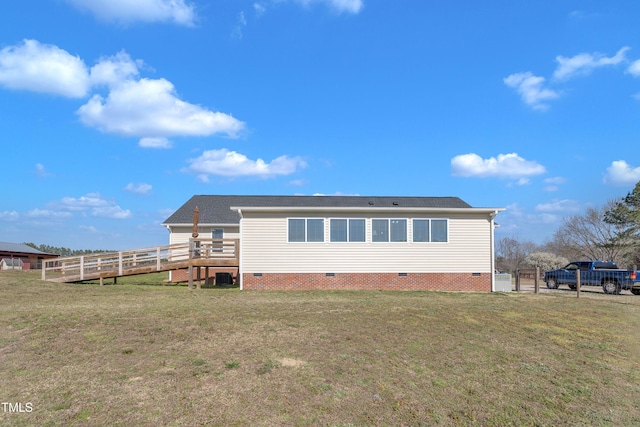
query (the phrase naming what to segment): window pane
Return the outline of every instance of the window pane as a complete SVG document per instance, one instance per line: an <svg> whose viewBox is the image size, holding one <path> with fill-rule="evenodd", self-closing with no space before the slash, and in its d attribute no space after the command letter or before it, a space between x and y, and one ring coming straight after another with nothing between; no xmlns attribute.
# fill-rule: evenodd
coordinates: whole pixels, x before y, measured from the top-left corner
<svg viewBox="0 0 640 427"><path fill-rule="evenodd" d="M429 242L429 220L419 220L415 219L413 222L413 242Z"/></svg>
<svg viewBox="0 0 640 427"><path fill-rule="evenodd" d="M305 242L305 219L289 219L289 233L288 242Z"/></svg>
<svg viewBox="0 0 640 427"><path fill-rule="evenodd" d="M212 229L212 239L223 239L223 229L221 228L215 228L217 229Z"/></svg>
<svg viewBox="0 0 640 427"><path fill-rule="evenodd" d="M307 242L324 242L324 228L323 219L307 219Z"/></svg>
<svg viewBox="0 0 640 427"><path fill-rule="evenodd" d="M406 220L402 219L403 220L391 220L390 231L390 240L393 242L407 242L407 224Z"/></svg>
<svg viewBox="0 0 640 427"><path fill-rule="evenodd" d="M431 240L433 242L447 242L447 220L431 220L431 225L432 229Z"/></svg>
<svg viewBox="0 0 640 427"><path fill-rule="evenodd" d="M365 219L349 219L349 242L365 242Z"/></svg>
<svg viewBox="0 0 640 427"><path fill-rule="evenodd" d="M347 242L347 219L330 219L330 242Z"/></svg>
<svg viewBox="0 0 640 427"><path fill-rule="evenodd" d="M389 224L388 220L384 220L374 219L372 222L372 242L389 242L388 231L388 224Z"/></svg>

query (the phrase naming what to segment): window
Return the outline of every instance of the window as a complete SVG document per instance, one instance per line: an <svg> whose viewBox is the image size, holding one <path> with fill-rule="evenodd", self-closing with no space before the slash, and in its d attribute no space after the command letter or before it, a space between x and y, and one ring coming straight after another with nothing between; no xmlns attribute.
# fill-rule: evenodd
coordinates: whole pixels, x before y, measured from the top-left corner
<svg viewBox="0 0 640 427"><path fill-rule="evenodd" d="M431 242L447 242L448 240L447 220L431 220Z"/></svg>
<svg viewBox="0 0 640 427"><path fill-rule="evenodd" d="M413 219L413 242L429 242L429 220L423 219Z"/></svg>
<svg viewBox="0 0 640 427"><path fill-rule="evenodd" d="M365 242L366 237L365 232L365 219L349 219L349 242Z"/></svg>
<svg viewBox="0 0 640 427"><path fill-rule="evenodd" d="M330 242L365 242L365 219L330 219Z"/></svg>
<svg viewBox="0 0 640 427"><path fill-rule="evenodd" d="M307 242L324 242L324 219L307 219Z"/></svg>
<svg viewBox="0 0 640 427"><path fill-rule="evenodd" d="M372 242L389 242L389 235L388 231L389 225L388 220L384 219L385 220L377 219L372 219Z"/></svg>
<svg viewBox="0 0 640 427"><path fill-rule="evenodd" d="M399 220L390 220L390 242L407 242L407 222L404 218Z"/></svg>
<svg viewBox="0 0 640 427"><path fill-rule="evenodd" d="M448 242L448 220L444 219L413 219L413 242Z"/></svg>
<svg viewBox="0 0 640 427"><path fill-rule="evenodd" d="M407 242L407 219L372 219L372 242Z"/></svg>
<svg viewBox="0 0 640 427"><path fill-rule="evenodd" d="M330 242L347 242L347 225L348 223L346 219L330 219Z"/></svg>
<svg viewBox="0 0 640 427"><path fill-rule="evenodd" d="M223 229L221 228L216 228L212 229L212 239L217 240L222 240L223 238ZM223 246L222 242L212 242L212 251L215 252L222 252L223 250Z"/></svg>
<svg viewBox="0 0 640 427"><path fill-rule="evenodd" d="M324 242L324 219L288 219L288 242Z"/></svg>
<svg viewBox="0 0 640 427"><path fill-rule="evenodd" d="M289 219L288 223L289 223L288 227L289 231L288 242L305 242L305 223L306 223L305 219Z"/></svg>

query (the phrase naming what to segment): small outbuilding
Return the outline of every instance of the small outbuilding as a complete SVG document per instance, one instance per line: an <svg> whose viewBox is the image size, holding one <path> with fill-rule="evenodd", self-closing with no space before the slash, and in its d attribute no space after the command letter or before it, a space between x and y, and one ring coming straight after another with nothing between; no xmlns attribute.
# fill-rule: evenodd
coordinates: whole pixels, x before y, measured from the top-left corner
<svg viewBox="0 0 640 427"><path fill-rule="evenodd" d="M377 197L355 196L251 196L197 195L191 198L162 224L170 231L169 243L183 243L192 238L194 211L198 208L198 235L215 239L237 239L239 243L239 265L235 274L242 289L333 289L494 291L494 218L504 208L475 208L456 197Z"/></svg>
<svg viewBox="0 0 640 427"><path fill-rule="evenodd" d="M56 254L52 254L40 251L28 245L4 242L0 242L0 257L3 270L8 269L19 269L23 270L40 269L42 264L42 260L47 259L56 258L60 256Z"/></svg>

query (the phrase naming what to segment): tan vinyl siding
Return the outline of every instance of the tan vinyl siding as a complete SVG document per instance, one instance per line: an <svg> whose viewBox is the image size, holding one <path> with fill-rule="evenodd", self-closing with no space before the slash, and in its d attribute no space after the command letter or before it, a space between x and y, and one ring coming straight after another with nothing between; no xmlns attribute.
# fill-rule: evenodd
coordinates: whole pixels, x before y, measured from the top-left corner
<svg viewBox="0 0 640 427"><path fill-rule="evenodd" d="M490 222L486 215L479 214L467 215L421 215L414 212L403 215L376 214L365 217L361 215L317 214L306 216L251 212L244 214L242 222L242 272L247 273L331 273L350 272L354 273L389 272L457 272L485 273L491 271ZM407 219L408 240L412 240L412 218L448 219L448 243L371 242L371 218ZM287 218L324 218L325 228L325 243L287 243ZM329 218L366 218L367 241L363 243L349 242L330 243Z"/></svg>

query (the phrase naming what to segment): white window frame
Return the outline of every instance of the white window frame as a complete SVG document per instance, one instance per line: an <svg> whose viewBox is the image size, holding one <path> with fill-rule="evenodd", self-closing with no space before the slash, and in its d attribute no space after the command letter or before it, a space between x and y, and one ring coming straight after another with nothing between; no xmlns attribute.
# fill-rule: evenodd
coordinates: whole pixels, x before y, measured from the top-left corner
<svg viewBox="0 0 640 427"><path fill-rule="evenodd" d="M326 222L325 218L321 217L292 217L287 219L287 243L294 243L292 244L301 243L326 243ZM290 220L304 220L304 240L298 241L291 241L290 226ZM318 241L309 241L309 229L308 224L309 220L318 220L322 221L322 240Z"/></svg>
<svg viewBox="0 0 640 427"><path fill-rule="evenodd" d="M371 239L372 243L409 243L409 218L371 218ZM387 240L374 240L373 227L374 221L386 221L387 225ZM392 240L392 221L405 221L405 240Z"/></svg>
<svg viewBox="0 0 640 427"><path fill-rule="evenodd" d="M329 236L329 243L343 244L344 243L366 243L367 239L367 219L363 217L353 218L337 217L328 218ZM336 241L332 240L332 224L331 224L333 220L346 221L346 240L340 240ZM363 232L363 240L351 240L352 221L362 221L364 227Z"/></svg>
<svg viewBox="0 0 640 427"><path fill-rule="evenodd" d="M449 243L450 239L449 222L450 222L448 218L411 218L411 242L418 244L444 244ZM428 221L429 226L428 241L414 241L414 221ZM445 231L446 233L446 241L433 241L433 221L444 221L446 225Z"/></svg>

